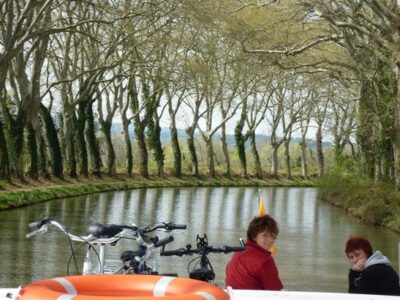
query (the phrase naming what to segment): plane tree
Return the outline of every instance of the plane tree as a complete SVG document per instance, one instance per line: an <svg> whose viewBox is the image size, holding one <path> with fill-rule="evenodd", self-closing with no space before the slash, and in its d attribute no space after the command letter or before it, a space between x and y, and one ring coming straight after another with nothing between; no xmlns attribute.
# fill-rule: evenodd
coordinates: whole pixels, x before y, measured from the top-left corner
<svg viewBox="0 0 400 300"><path fill-rule="evenodd" d="M359 81L359 87L360 99L358 107L358 128L357 132L358 142L364 157L364 164L370 165L365 168L373 171L376 167L376 157L382 155L375 150L383 148L372 145L383 145L388 138L391 145L392 150L386 151L385 155L391 157L391 151L394 168L394 181L396 189L400 189L400 120L399 116L400 100L400 83L399 30L398 21L400 17L400 8L398 2L393 0L375 1L332 1L323 4L319 1L304 1L299 2L310 13L326 22L327 27L336 38L336 43L345 49L355 64L355 71ZM370 121L373 114L379 122L378 128L377 123ZM375 157L374 159L368 159L368 157ZM366 173L377 173L374 171Z"/></svg>

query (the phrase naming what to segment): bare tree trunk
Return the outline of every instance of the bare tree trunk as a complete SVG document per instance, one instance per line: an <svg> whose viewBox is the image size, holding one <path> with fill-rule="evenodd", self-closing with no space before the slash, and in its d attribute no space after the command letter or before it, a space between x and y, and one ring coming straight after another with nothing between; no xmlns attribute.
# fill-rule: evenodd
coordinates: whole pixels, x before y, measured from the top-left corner
<svg viewBox="0 0 400 300"><path fill-rule="evenodd" d="M176 111L175 111L173 106L171 97L168 89L166 89L168 96L169 101L168 102L168 110L170 117L170 132L171 144L173 153L174 161L174 176L178 178L182 177L182 155L179 143L177 127L176 126Z"/></svg>
<svg viewBox="0 0 400 300"><path fill-rule="evenodd" d="M42 133L40 129L36 129L36 136L38 147L38 156L39 172L40 176L44 177L45 178L50 178L50 173L48 167L48 156L47 154L45 141Z"/></svg>
<svg viewBox="0 0 400 300"><path fill-rule="evenodd" d="M0 179L7 180L11 179L10 178L10 172L9 161L8 157L7 144L3 130L3 124L0 118Z"/></svg>
<svg viewBox="0 0 400 300"><path fill-rule="evenodd" d="M38 164L38 149L36 141L36 136L35 131L32 125L33 124L28 124L27 127L27 143L29 154L30 159L29 162L28 173L29 177L33 178L34 179L38 179L39 175Z"/></svg>
<svg viewBox="0 0 400 300"><path fill-rule="evenodd" d="M136 120L134 129L139 152L140 166L140 168L139 166L141 176L142 176L146 178L149 176L148 169L148 153L146 144L145 139L144 129L140 120L138 120L138 116L134 119Z"/></svg>
<svg viewBox="0 0 400 300"><path fill-rule="evenodd" d="M9 144L10 164L11 174L12 174L23 180L24 176L23 171L23 161L22 157L24 141L24 131L25 117L22 116L20 111L18 113L16 120L12 120L9 127L9 134L8 138Z"/></svg>
<svg viewBox="0 0 400 300"><path fill-rule="evenodd" d="M222 151L224 155L225 161L225 175L227 178L231 178L232 176L230 159L229 155L227 142L226 139L226 127L224 123L221 128L221 143Z"/></svg>
<svg viewBox="0 0 400 300"><path fill-rule="evenodd" d="M125 143L126 153L125 157L126 157L125 169L125 173L130 177L132 176L133 166L133 160L132 147L130 138L129 133L129 122L126 118L122 118L123 128L124 141Z"/></svg>
<svg viewBox="0 0 400 300"><path fill-rule="evenodd" d="M242 132L243 130L245 119L245 115L242 114L241 118L238 122L235 128L235 139L241 170L241 176L243 177L247 177L247 168L246 151L245 146L246 140Z"/></svg>
<svg viewBox="0 0 400 300"><path fill-rule="evenodd" d="M116 165L115 163L116 159L116 155L114 149L111 135L111 131L112 123L107 122L105 121L99 120L102 132L104 136L106 144L107 152L107 171L108 175L112 175L111 176L116 174Z"/></svg>
<svg viewBox="0 0 400 300"><path fill-rule="evenodd" d="M285 157L285 161L287 172L287 178L290 179L292 178L292 168L291 164L290 149L289 150L290 142L290 137L289 139L285 139L284 143L285 151L284 149Z"/></svg>
<svg viewBox="0 0 400 300"><path fill-rule="evenodd" d="M394 156L394 172L395 190L398 191L400 190L400 53L397 63L396 73L397 89L397 97L395 107L395 111L393 112L394 120L394 127L391 133L391 138Z"/></svg>
<svg viewBox="0 0 400 300"><path fill-rule="evenodd" d="M318 127L316 133L316 147L318 166L318 176L321 178L324 174L324 163L325 161L323 152L322 141L322 124L318 124Z"/></svg>
<svg viewBox="0 0 400 300"><path fill-rule="evenodd" d="M197 156L196 151L194 136L194 128L192 127L190 127L186 129L187 136L187 140L188 148L191 160L192 168L192 175L196 177L199 177L199 171L198 160Z"/></svg>
<svg viewBox="0 0 400 300"><path fill-rule="evenodd" d="M279 147L276 144L276 143L271 142L271 175L274 177L278 177L278 151Z"/></svg>
<svg viewBox="0 0 400 300"><path fill-rule="evenodd" d="M304 136L300 144L301 152L301 162L302 174L303 178L308 179L308 171L307 154L307 143Z"/></svg>
<svg viewBox="0 0 400 300"><path fill-rule="evenodd" d="M63 164L60 143L57 135L57 131L55 127L54 122L48 109L41 103L40 109L40 113L42 117L44 123L46 134L46 139L48 144L50 155L51 161L50 166L51 164L52 174L59 178L63 178Z"/></svg>
<svg viewBox="0 0 400 300"><path fill-rule="evenodd" d="M76 142L78 158L78 165L79 173L87 179L89 174L88 167L88 155L86 145L85 135L86 113L87 104L90 99L80 102L78 106L78 115L76 121Z"/></svg>
<svg viewBox="0 0 400 300"><path fill-rule="evenodd" d="M396 131L398 132L395 136L392 141L393 150L394 154L394 172L395 186L395 190L398 191L400 190L400 128Z"/></svg>
<svg viewBox="0 0 400 300"><path fill-rule="evenodd" d="M94 101L87 101L86 111L85 109L86 115L86 120L87 124L85 132L86 139L88 143L91 159L92 166L92 171L93 175L100 177L101 175L101 168L102 164L99 147L95 132L95 128L93 112L92 105Z"/></svg>
<svg viewBox="0 0 400 300"><path fill-rule="evenodd" d="M206 139L205 140L206 144L207 156L207 163L209 175L212 178L216 177L215 176L215 169L214 156L214 152L212 138L210 137Z"/></svg>
<svg viewBox="0 0 400 300"><path fill-rule="evenodd" d="M254 132L250 134L250 138L251 148L253 156L254 162L254 168L255 176L258 178L262 178L262 171L261 164L257 148L256 143L256 136Z"/></svg>
<svg viewBox="0 0 400 300"><path fill-rule="evenodd" d="M64 107L63 122L64 120L63 130L64 128L64 134L65 152L67 168L68 175L73 178L77 177L76 163L75 152L75 142L74 144L75 139L73 131L73 126L74 110L72 106L68 104Z"/></svg>
<svg viewBox="0 0 400 300"><path fill-rule="evenodd" d="M160 135L161 137L161 128L159 124L159 119L156 109L153 112L153 117L149 118L148 127L148 135L147 133L149 143L149 147L153 152L153 157L156 163L157 167L157 175L160 177L164 177L164 158L165 160L164 149L163 151Z"/></svg>
<svg viewBox="0 0 400 300"><path fill-rule="evenodd" d="M174 162L174 176L178 178L182 177L182 157L179 143L177 130L175 122L175 120L171 120L170 130L171 138L171 144L173 152Z"/></svg>
<svg viewBox="0 0 400 300"><path fill-rule="evenodd" d="M373 178L375 174L375 157L376 153L374 146L375 126L379 122L377 117L370 109L370 103L374 103L372 99L374 93L372 89L372 84L370 80L365 76L361 76L360 91L360 100L358 106L358 115L356 136L357 140L358 147L361 153L360 157L362 166L362 173L369 178Z"/></svg>

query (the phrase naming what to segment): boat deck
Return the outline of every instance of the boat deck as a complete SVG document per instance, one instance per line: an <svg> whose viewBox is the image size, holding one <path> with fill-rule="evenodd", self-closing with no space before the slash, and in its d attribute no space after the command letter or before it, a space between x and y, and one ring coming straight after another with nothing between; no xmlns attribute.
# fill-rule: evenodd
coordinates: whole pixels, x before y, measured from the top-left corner
<svg viewBox="0 0 400 300"><path fill-rule="evenodd" d="M267 299L278 300L391 300L398 299L398 297L394 296L366 295L352 294L341 293L313 292L285 291L266 291L244 290L236 290L228 289L227 291L230 296L231 300L263 300ZM19 288L0 288L0 300L6 300L15 299L18 294Z"/></svg>

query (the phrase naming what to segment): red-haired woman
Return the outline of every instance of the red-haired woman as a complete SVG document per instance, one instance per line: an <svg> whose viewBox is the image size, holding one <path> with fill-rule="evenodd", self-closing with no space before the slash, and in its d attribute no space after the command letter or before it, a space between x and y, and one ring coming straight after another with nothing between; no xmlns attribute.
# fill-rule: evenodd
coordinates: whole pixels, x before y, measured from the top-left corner
<svg viewBox="0 0 400 300"><path fill-rule="evenodd" d="M388 258L379 251L374 252L369 241L363 237L353 236L348 239L346 243L345 252L352 266L349 272L349 293L371 294L384 295L400 295L399 277L392 267Z"/></svg>

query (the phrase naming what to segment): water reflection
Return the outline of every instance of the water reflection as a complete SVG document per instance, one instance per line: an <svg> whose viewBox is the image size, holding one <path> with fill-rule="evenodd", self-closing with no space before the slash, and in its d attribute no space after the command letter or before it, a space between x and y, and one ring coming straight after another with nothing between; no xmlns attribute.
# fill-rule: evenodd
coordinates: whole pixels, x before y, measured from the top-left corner
<svg viewBox="0 0 400 300"><path fill-rule="evenodd" d="M206 233L210 243L216 246L225 244L237 245L240 237L245 238L247 226L250 220L257 213L258 199L258 188L176 188L142 189L98 194L47 202L15 210L0 212L1 221L0 233L4 241L0 244L1 262L3 270L0 274L0 287L15 287L41 278L66 275L66 268L71 253L68 242L64 236L55 232L48 233L28 240L24 237L27 232L27 224L44 216L48 216L61 222L70 230L82 234L91 222L110 223L135 223L141 226L163 221L188 224L186 232L174 234L175 241L167 247L176 248L195 243L196 235ZM344 242L352 234L363 235L372 241L374 248L380 250L391 259L396 270L398 269L397 235L385 229L360 224L358 220L349 216L342 210L318 200L316 188L262 188L261 192L267 211L277 219L280 225L280 233L276 243L277 251L276 260L285 288L289 290L345 292L348 264L343 252ZM163 272L177 272L182 276L187 276L186 266L193 257L174 257L159 259L159 269ZM223 285L225 265L231 255L213 254L210 259L217 274L217 283ZM122 242L108 252L116 259L123 250L133 248L126 242Z"/></svg>

